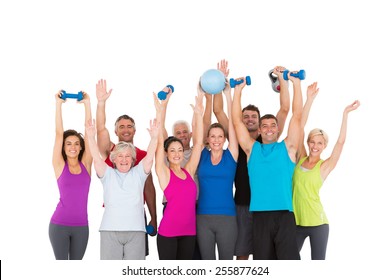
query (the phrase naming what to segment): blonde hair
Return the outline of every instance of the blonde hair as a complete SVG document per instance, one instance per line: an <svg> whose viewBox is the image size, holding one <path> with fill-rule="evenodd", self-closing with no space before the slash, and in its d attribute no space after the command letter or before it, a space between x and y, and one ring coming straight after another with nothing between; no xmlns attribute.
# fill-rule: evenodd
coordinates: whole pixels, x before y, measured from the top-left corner
<svg viewBox="0 0 390 280"><path fill-rule="evenodd" d="M131 167L133 167L136 161L136 151L135 146L131 143L121 141L116 144L115 147L110 154L110 157L111 163L112 161L115 167L114 161L119 153L120 153L128 149L130 149L132 159L132 163Z"/></svg>
<svg viewBox="0 0 390 280"><path fill-rule="evenodd" d="M326 132L321 129L317 128L314 129L309 132L307 139L307 142L309 142L312 137L319 135L323 136L324 140L325 147L326 146L327 146L329 139L329 138Z"/></svg>

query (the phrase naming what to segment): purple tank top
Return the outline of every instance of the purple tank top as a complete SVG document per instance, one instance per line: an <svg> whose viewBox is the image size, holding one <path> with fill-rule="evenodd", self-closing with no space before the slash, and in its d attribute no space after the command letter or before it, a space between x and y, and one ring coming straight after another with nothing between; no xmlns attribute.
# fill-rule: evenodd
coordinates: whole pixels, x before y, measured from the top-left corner
<svg viewBox="0 0 390 280"><path fill-rule="evenodd" d="M60 194L60 200L51 219L51 223L66 226L88 226L88 217L87 210L88 196L91 178L88 172L80 160L81 174L71 174L66 160L63 172L57 180L57 182Z"/></svg>
<svg viewBox="0 0 390 280"><path fill-rule="evenodd" d="M188 172L182 168L187 178L183 180L176 176L172 170L170 170L170 180L164 192L164 194L167 200L167 206L166 208L158 230L159 234L166 237L185 236L192 236L196 235L196 202L197 190L196 183Z"/></svg>

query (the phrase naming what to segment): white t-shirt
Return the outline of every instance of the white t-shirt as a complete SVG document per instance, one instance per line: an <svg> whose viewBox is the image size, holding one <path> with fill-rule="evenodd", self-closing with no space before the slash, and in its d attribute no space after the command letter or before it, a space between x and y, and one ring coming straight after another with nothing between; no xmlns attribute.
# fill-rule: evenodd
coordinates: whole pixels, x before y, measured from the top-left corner
<svg viewBox="0 0 390 280"><path fill-rule="evenodd" d="M146 179L149 174L145 174L143 167L142 161L136 166L131 168L129 172L125 173L122 173L117 170L110 167L107 168L105 174L100 179L103 185L104 197L104 204L105 208L100 228L99 231L141 231L146 232L145 228L144 199L144 186Z"/></svg>

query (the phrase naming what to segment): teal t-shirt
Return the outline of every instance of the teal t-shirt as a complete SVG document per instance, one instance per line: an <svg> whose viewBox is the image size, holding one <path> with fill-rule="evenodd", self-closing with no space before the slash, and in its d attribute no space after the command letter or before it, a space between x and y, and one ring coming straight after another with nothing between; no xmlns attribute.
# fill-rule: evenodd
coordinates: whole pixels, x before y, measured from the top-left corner
<svg viewBox="0 0 390 280"><path fill-rule="evenodd" d="M263 144L256 141L253 145L250 157L248 161L248 170L251 192L250 211L271 211L284 210L293 211L292 200L292 179L295 163L290 160L286 146L285 141L268 144Z"/></svg>

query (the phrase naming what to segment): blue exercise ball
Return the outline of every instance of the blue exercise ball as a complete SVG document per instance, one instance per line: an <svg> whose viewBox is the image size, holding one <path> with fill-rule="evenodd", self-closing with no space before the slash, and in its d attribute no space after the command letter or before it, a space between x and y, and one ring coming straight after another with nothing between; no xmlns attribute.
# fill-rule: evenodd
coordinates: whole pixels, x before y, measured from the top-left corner
<svg viewBox="0 0 390 280"><path fill-rule="evenodd" d="M203 73L201 77L200 82L202 88L206 93L213 94L217 94L222 92L225 87L225 77L223 73L219 70L215 69L210 69Z"/></svg>

